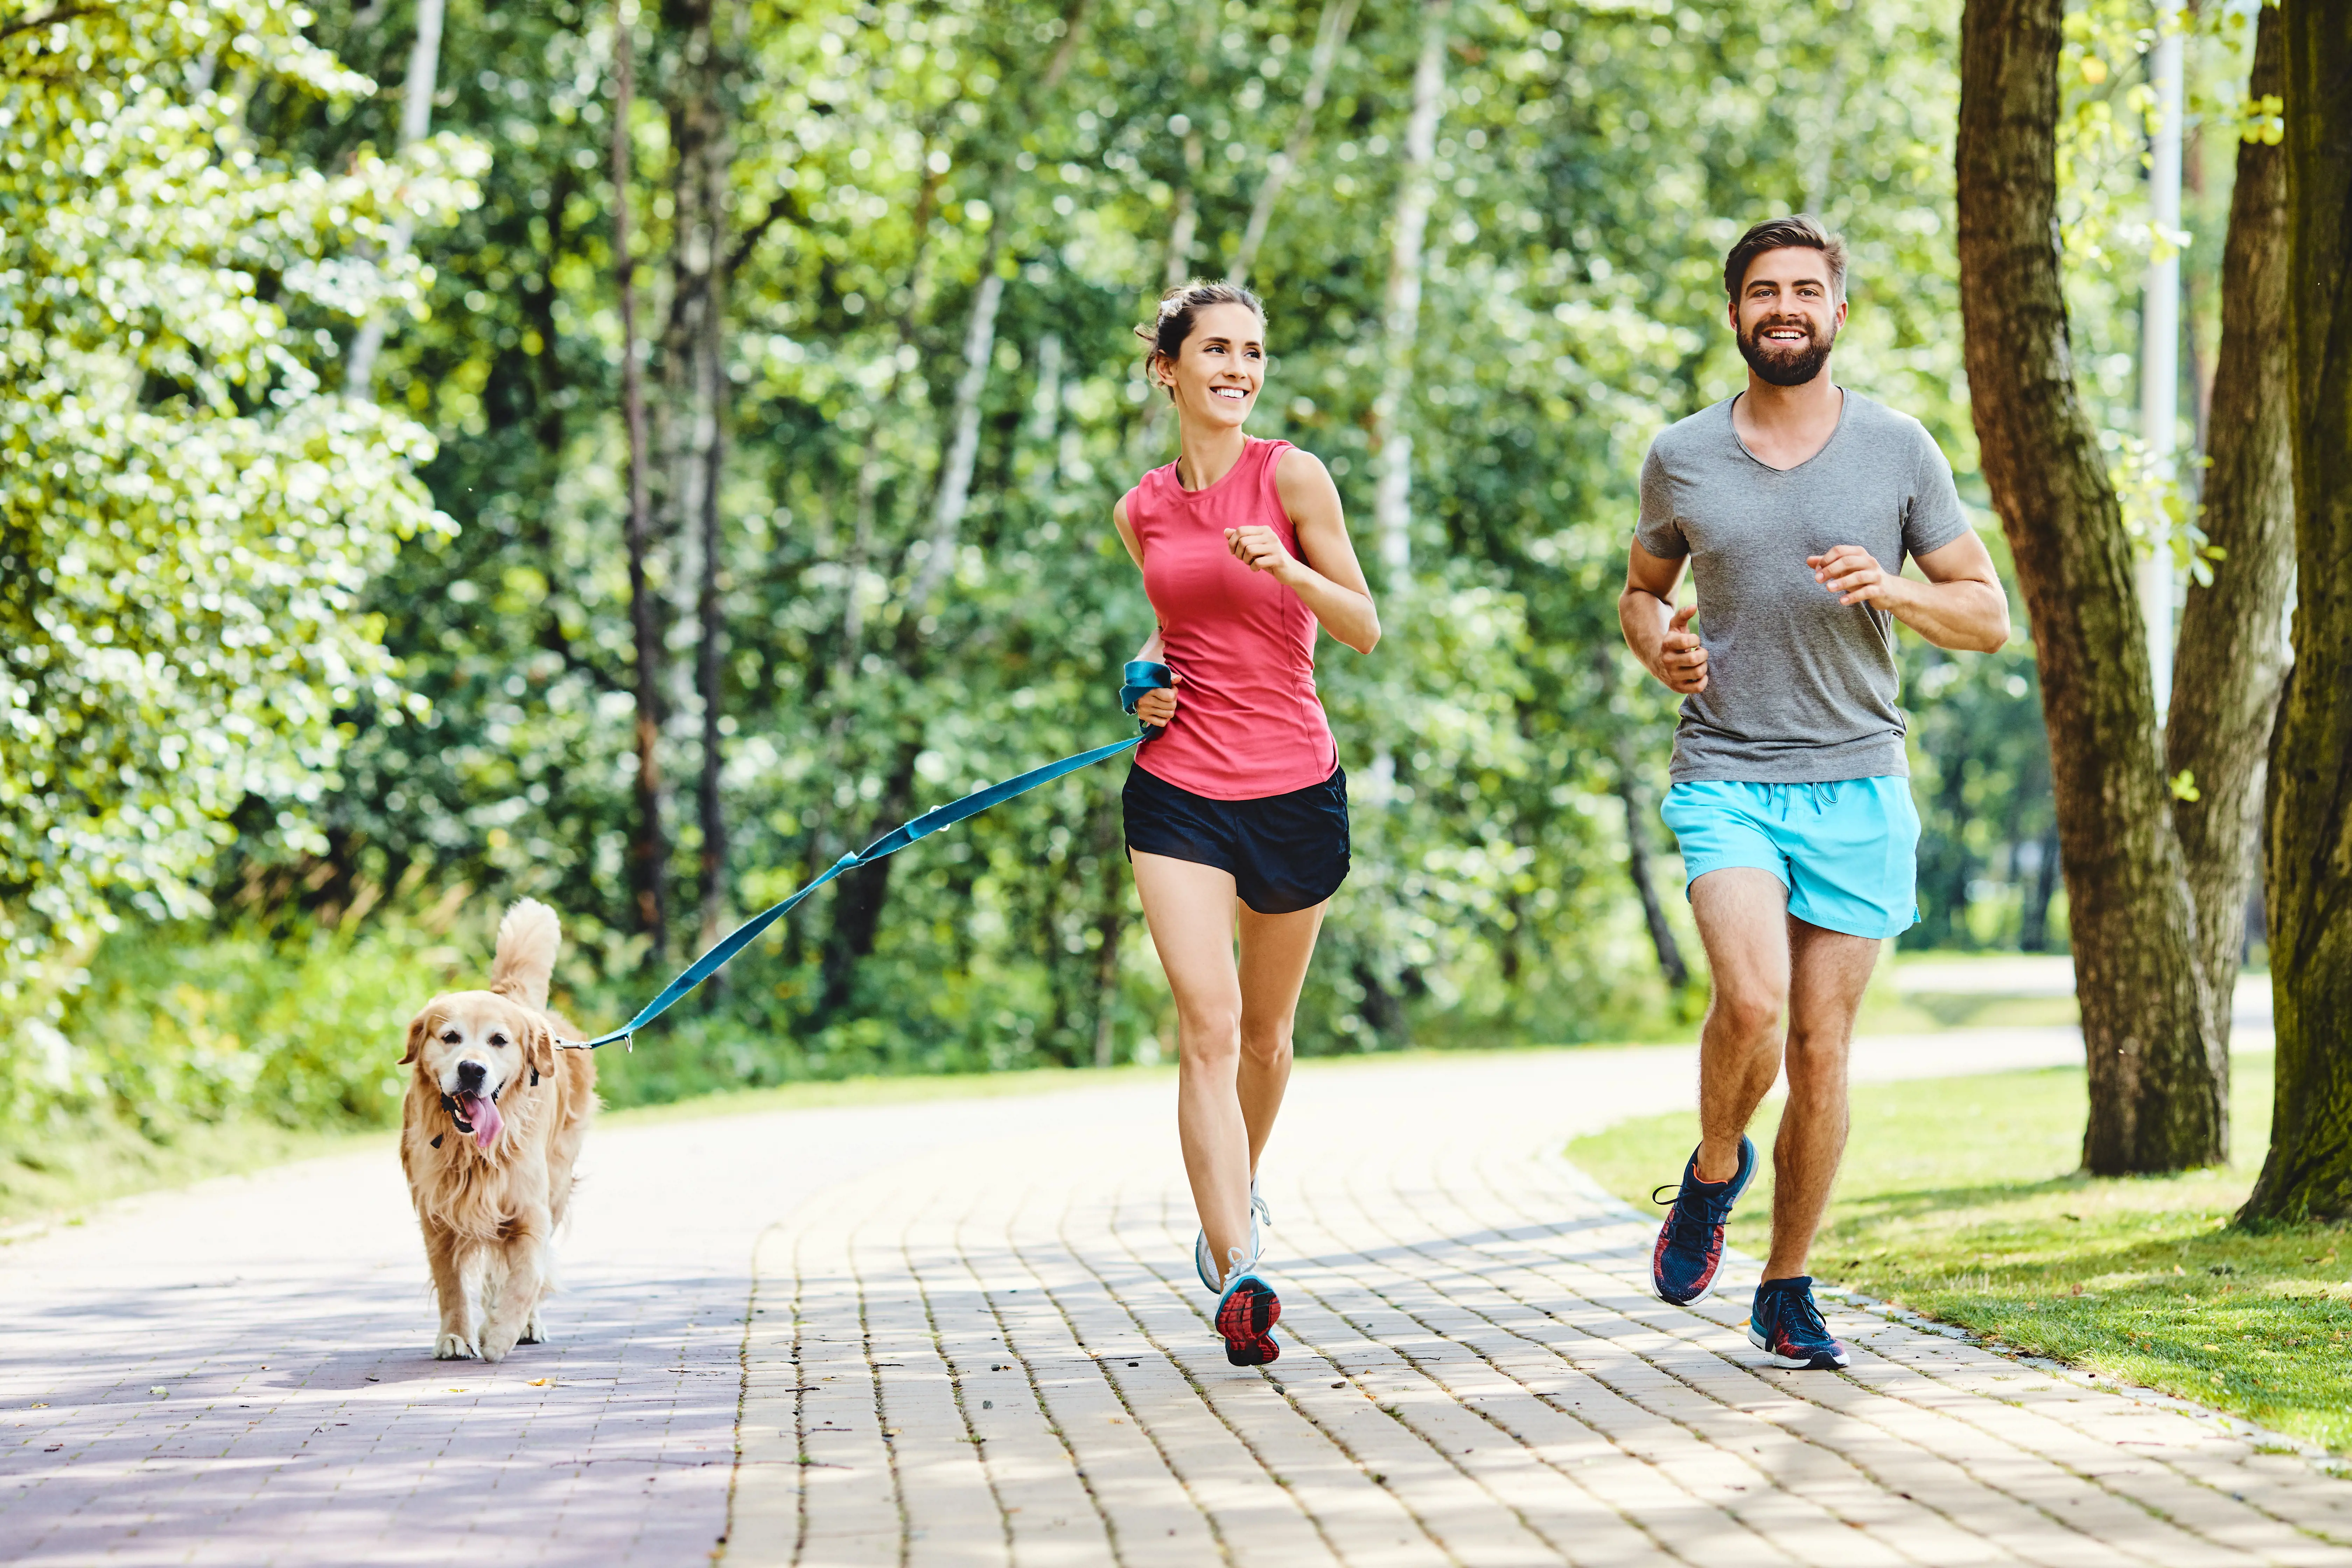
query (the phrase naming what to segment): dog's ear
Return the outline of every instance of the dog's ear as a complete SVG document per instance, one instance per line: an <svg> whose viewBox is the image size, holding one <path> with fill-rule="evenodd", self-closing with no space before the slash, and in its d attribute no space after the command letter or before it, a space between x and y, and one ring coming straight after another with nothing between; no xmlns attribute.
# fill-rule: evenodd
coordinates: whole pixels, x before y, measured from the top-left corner
<svg viewBox="0 0 2352 1568"><path fill-rule="evenodd" d="M555 1072L554 1036L543 1019L535 1016L530 1020L525 1038L525 1059L535 1083L541 1075L551 1075Z"/></svg>
<svg viewBox="0 0 2352 1568"><path fill-rule="evenodd" d="M401 1059L402 1066L413 1063L417 1059L428 1031L430 1007L417 1014L412 1021L407 1030L405 1053Z"/></svg>

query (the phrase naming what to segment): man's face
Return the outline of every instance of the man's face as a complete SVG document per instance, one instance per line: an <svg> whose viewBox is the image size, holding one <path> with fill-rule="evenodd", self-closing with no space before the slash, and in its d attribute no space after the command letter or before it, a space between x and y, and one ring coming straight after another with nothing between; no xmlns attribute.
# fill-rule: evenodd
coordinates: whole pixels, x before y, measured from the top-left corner
<svg viewBox="0 0 2352 1568"><path fill-rule="evenodd" d="M1775 386L1797 386L1811 382L1824 367L1846 315L1845 304L1834 300L1826 256L1810 247L1790 247L1765 251L1751 260L1738 297L1730 303L1729 312L1741 354L1759 377Z"/></svg>

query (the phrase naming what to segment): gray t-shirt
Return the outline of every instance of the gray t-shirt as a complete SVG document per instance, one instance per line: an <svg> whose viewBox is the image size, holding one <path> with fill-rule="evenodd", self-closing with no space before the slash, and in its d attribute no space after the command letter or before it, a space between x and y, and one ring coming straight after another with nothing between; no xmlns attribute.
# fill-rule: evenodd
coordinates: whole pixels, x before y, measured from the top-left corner
<svg viewBox="0 0 2352 1568"><path fill-rule="evenodd" d="M1947 459L1918 421L1847 390L1837 429L1818 454L1790 470L1775 470L1754 457L1736 435L1729 399L1673 425L1654 439L1642 471L1639 543L1658 558L1690 557L1699 608L1693 628L1709 654L1707 688L1683 701L1669 777L1675 782L1819 783L1874 776L1907 776L1892 616L1865 604L1842 607L1805 562L1842 543L1864 546L1889 574L1969 531Z"/></svg>

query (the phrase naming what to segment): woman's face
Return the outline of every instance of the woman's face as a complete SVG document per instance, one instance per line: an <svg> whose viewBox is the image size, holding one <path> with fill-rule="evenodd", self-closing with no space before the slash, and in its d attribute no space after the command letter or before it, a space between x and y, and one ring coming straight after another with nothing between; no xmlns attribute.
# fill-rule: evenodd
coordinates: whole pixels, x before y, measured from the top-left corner
<svg viewBox="0 0 2352 1568"><path fill-rule="evenodd" d="M1171 386L1180 411L1215 426L1237 427L1248 417L1263 383L1265 359L1263 321L1249 307L1234 302L1206 306L1196 313L1191 331L1172 362L1163 357L1156 362L1155 374L1161 385Z"/></svg>

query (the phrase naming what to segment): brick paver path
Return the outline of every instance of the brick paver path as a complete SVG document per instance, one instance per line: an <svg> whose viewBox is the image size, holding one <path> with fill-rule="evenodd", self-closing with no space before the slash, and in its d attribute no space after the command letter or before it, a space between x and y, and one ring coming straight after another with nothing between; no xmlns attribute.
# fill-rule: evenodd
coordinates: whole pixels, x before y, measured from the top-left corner
<svg viewBox="0 0 2352 1568"><path fill-rule="evenodd" d="M1229 1368L1206 1325L1164 1081L1026 1097L742 1117L598 1132L550 1344L496 1366L433 1363L422 1262L390 1151L143 1200L0 1250L11 1333L0 1344L0 1562L116 1563L2352 1563L2352 1486L2291 1455L2264 1455L2215 1417L2040 1371L1883 1318L1835 1314L1857 1355L1848 1376L1764 1371L1738 1331L1745 1292L1692 1312L1665 1308L1639 1289L1650 1230L1557 1157L1565 1138L1624 1115L1688 1103L1689 1053L1643 1049L1304 1068L1266 1167L1284 1356L1267 1370ZM1919 1076L2066 1058L2071 1033L2012 1031L1873 1044L1858 1054L1861 1077Z"/></svg>

